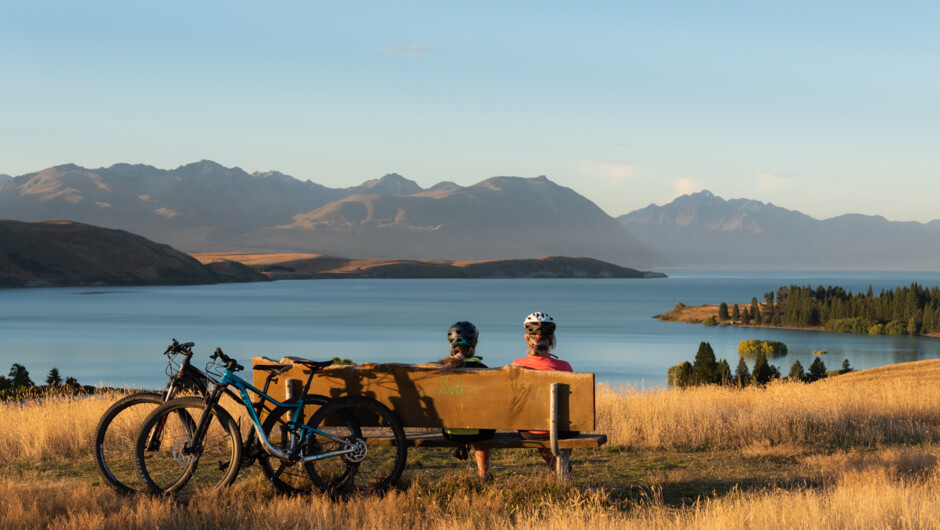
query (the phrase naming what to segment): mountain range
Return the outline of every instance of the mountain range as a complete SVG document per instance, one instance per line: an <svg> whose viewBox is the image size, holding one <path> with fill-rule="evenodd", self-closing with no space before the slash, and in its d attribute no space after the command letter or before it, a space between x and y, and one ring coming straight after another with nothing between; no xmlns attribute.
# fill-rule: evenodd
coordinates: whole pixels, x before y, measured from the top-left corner
<svg viewBox="0 0 940 530"><path fill-rule="evenodd" d="M447 180L426 189L394 172L349 188L331 188L273 171L250 173L205 160L167 171L144 165L117 164L107 168L89 169L69 164L11 178L0 174L0 218L28 221L67 220L129 231L189 253L214 252L296 252L361 259L480 260L533 258L545 256L583 256L633 268L666 267L891 270L934 270L940 258L940 222L891 222L882 217L853 214L819 220L797 211L749 199L724 199L706 191L682 196L663 206L653 204L614 219L586 198L545 178L494 177L465 188Z"/></svg>
<svg viewBox="0 0 940 530"><path fill-rule="evenodd" d="M873 270L937 270L940 258L940 220L927 223L890 221L880 216L849 214L822 220L768 203L745 199L725 200L706 190L677 198L664 206L652 205L617 218L634 235L674 265L688 267Z"/></svg>
<svg viewBox="0 0 940 530"><path fill-rule="evenodd" d="M117 164L107 168L88 169L68 164L12 178L0 186L0 218L24 221L67 220L126 230L186 252L303 252L355 258L387 258L472 260L531 258L546 256L585 256L624 266L647 268L663 260L635 238L625 228L584 196L543 178L494 177L465 188L446 181L426 190L395 173L345 189L330 188L275 172L249 174L238 168L227 168L207 160L167 171L144 165Z"/></svg>

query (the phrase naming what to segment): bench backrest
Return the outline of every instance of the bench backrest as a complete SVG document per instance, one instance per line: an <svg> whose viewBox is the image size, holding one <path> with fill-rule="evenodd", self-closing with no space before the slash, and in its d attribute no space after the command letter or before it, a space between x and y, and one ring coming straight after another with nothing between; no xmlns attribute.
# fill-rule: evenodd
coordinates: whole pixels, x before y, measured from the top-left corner
<svg viewBox="0 0 940 530"><path fill-rule="evenodd" d="M330 367L320 372L314 377L310 393L336 397L348 395L364 395L375 399L392 409L405 427L437 427L548 430L550 422L550 391L552 383L559 383L558 406L559 430L593 431L595 426L594 374L540 371L511 367L495 369L470 369L448 370L411 365L366 363L358 366ZM280 400L285 399L287 380L292 379L306 381L309 372L296 364L290 371L278 376L276 384L272 383L268 394ZM262 389L267 374L258 370L254 374L254 384ZM254 363L264 364L266 360L255 356Z"/></svg>

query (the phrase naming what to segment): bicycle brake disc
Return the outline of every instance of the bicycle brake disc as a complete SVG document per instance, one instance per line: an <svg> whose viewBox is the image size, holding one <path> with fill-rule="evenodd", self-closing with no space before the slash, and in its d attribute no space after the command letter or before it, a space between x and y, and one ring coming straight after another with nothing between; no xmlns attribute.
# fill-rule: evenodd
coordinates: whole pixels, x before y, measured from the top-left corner
<svg viewBox="0 0 940 530"><path fill-rule="evenodd" d="M364 440L360 439L353 440L353 451L343 455L343 459L348 462L355 463L360 463L365 460L368 453L368 447Z"/></svg>
<svg viewBox="0 0 940 530"><path fill-rule="evenodd" d="M175 461L182 465L189 465L195 458L195 454L183 452L188 443L191 442L191 438L186 438L180 438L174 445L172 452L173 457Z"/></svg>

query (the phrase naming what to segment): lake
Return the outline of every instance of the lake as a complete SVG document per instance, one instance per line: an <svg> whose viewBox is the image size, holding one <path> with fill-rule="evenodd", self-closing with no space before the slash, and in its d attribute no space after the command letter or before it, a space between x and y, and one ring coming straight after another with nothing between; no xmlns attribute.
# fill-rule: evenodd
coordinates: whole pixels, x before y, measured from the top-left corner
<svg viewBox="0 0 940 530"><path fill-rule="evenodd" d="M195 342L196 362L200 367L217 346L246 365L255 354L278 359L286 354L324 360L338 355L359 362L429 362L447 355L446 331L454 321L471 320L481 331L478 353L490 367L504 366L525 353L522 320L533 310L551 313L558 323L556 354L579 371L595 372L598 381L653 386L665 385L667 368L686 360L692 361L701 341L709 341L719 359L726 358L734 370L738 360L737 343L747 339L778 340L788 345L790 354L771 360L785 375L796 359L807 369L814 359L812 350L826 350L823 360L829 369L838 369L846 358L855 369L940 357L940 340L931 338L871 336L760 328L716 327L657 321L653 315L670 311L677 301L692 305L721 302L746 304L783 285L839 285L852 292L887 289L918 283L925 286L940 285L939 272L734 272L667 270L668 279L398 280L304 280L203 286L0 289L0 374L15 362L25 366L36 383L42 383L52 367L84 384L162 388L166 359L161 355L171 338Z"/></svg>

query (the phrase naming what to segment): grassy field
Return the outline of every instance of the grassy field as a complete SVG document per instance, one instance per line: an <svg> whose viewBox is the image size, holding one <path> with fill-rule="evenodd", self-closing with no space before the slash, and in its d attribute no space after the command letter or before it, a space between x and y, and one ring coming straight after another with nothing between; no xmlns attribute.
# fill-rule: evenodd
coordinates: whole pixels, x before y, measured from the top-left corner
<svg viewBox="0 0 940 530"><path fill-rule="evenodd" d="M96 421L116 395L0 403L0 527L111 528L490 528L503 527L534 528L907 528L940 527L940 359L853 373L808 385L780 381L765 388L734 389L714 387L673 390L599 386L597 396L598 431L609 434L608 447L574 452L574 481L569 487L554 483L533 451L495 451L493 466L495 482L479 482L470 463L454 459L447 451L410 451L408 468L398 489L385 496L335 503L317 494L292 497L274 495L255 466L244 471L234 486L225 492L182 503L167 499L117 496L100 482L91 454L91 438Z"/></svg>

